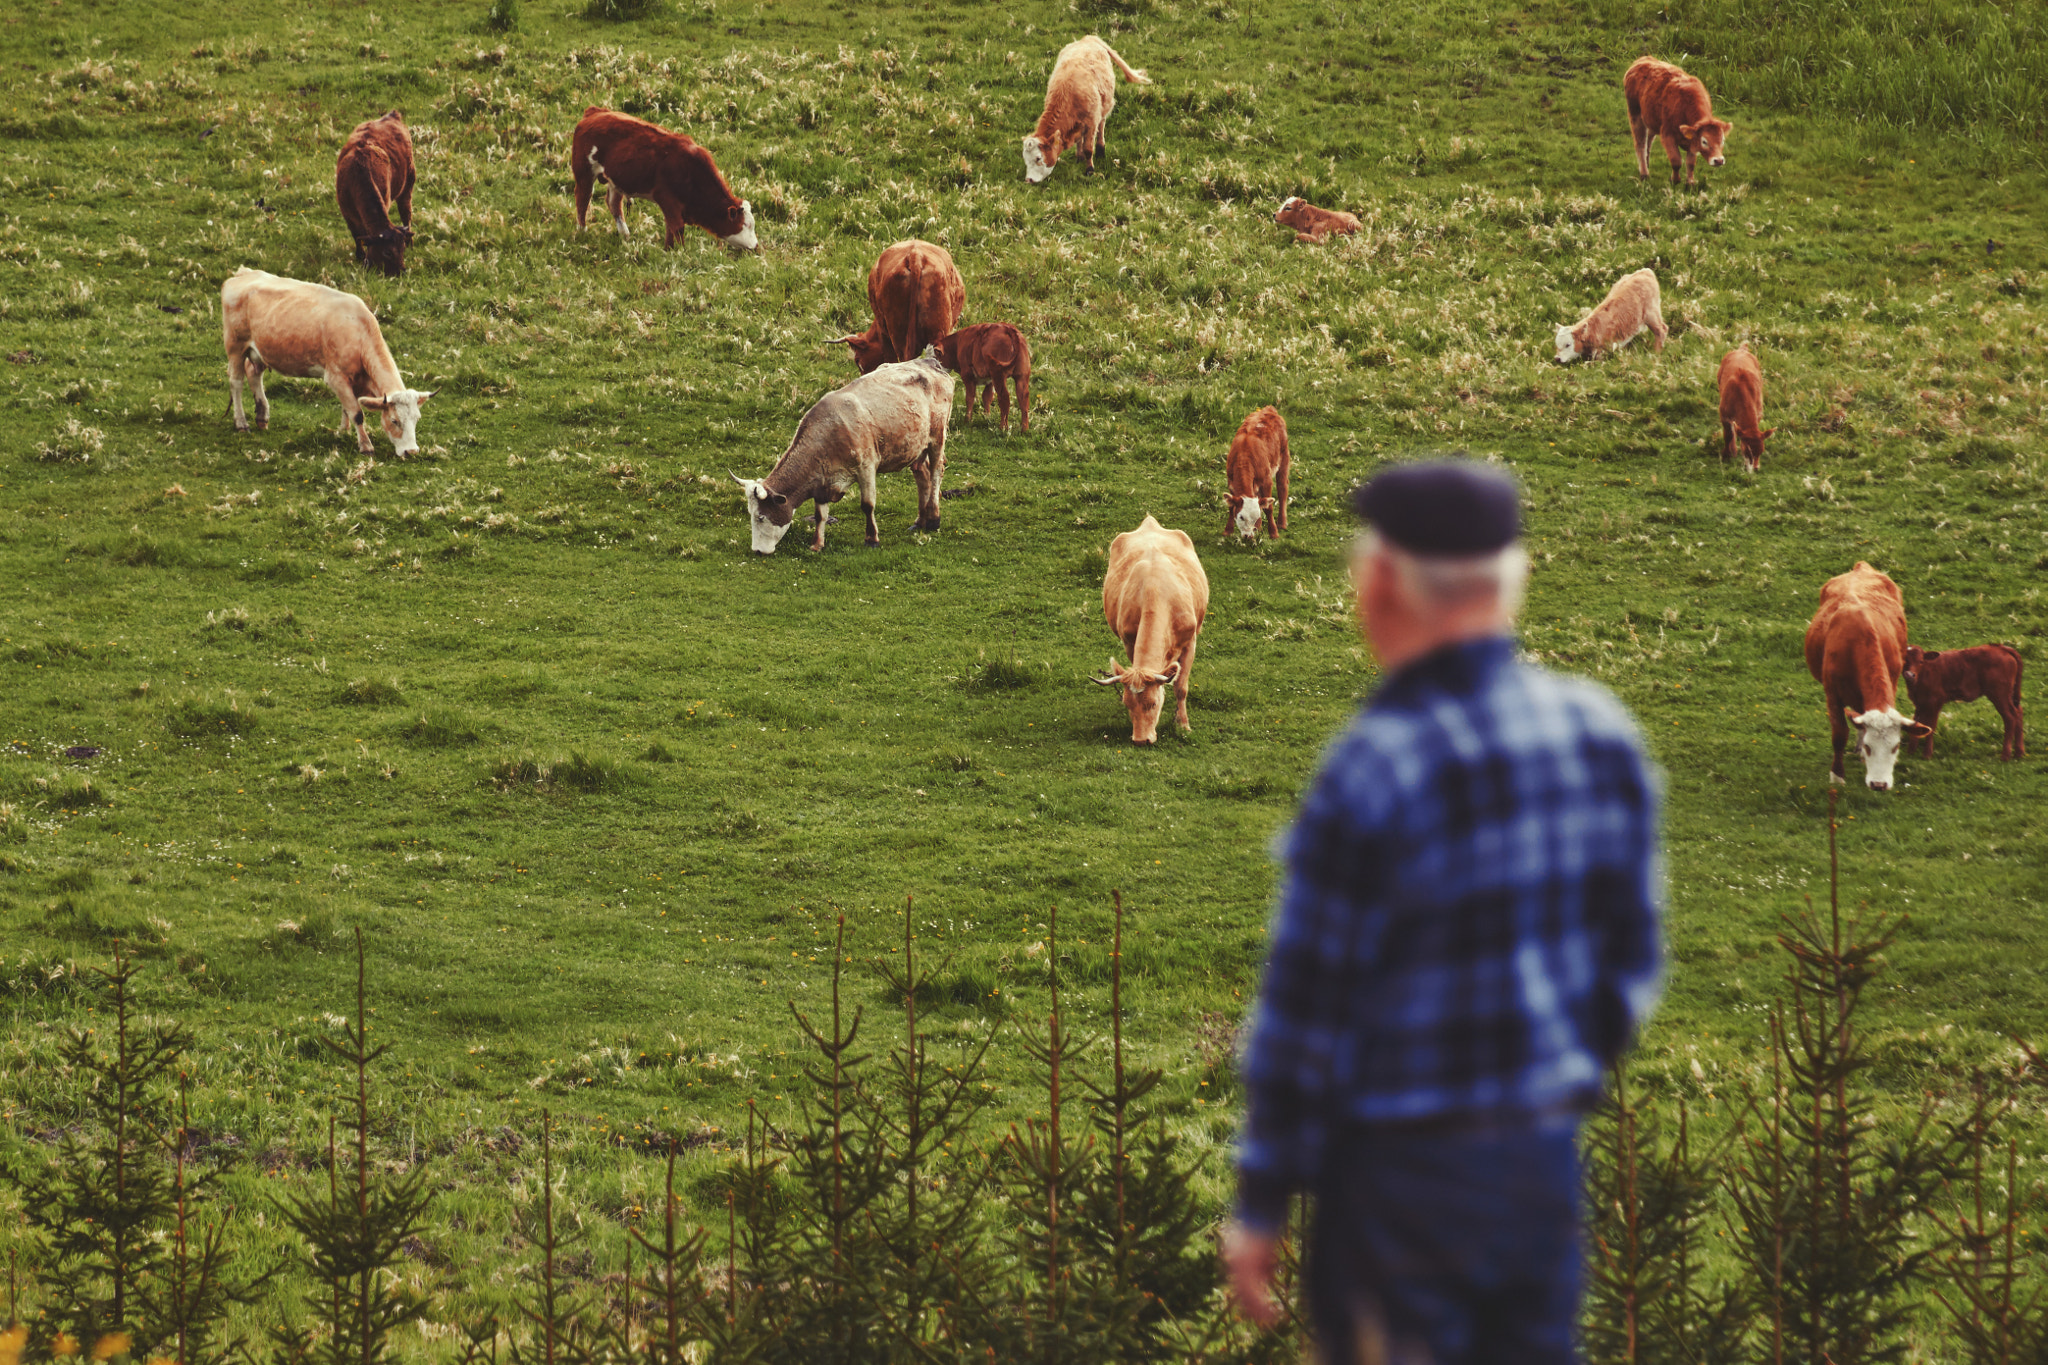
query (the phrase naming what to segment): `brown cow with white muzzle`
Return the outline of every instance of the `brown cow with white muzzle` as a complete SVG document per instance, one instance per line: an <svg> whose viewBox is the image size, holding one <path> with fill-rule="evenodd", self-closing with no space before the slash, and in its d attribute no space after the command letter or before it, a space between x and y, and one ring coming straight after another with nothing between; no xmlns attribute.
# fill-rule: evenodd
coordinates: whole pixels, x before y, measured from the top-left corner
<svg viewBox="0 0 2048 1365"><path fill-rule="evenodd" d="M1176 692L1176 723L1183 732L1191 729L1187 707L1191 670L1209 599L1209 585L1191 539L1184 531L1164 528L1149 514L1137 529L1117 535L1110 548L1102 598L1106 620L1125 647L1131 665L1122 668L1112 657L1107 675L1090 679L1099 685L1116 686L1132 722L1132 743L1154 744L1167 685Z"/></svg>

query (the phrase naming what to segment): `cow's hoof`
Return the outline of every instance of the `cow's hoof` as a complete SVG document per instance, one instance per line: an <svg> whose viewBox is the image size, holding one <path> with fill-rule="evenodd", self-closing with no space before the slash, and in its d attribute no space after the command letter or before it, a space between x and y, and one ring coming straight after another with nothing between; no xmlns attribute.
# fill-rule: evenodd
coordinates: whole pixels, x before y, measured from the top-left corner
<svg viewBox="0 0 2048 1365"><path fill-rule="evenodd" d="M878 548L882 545L878 537L865 538L864 545L869 548Z"/></svg>
<svg viewBox="0 0 2048 1365"><path fill-rule="evenodd" d="M1831 772L1829 776L1830 786L1837 786L1845 784L1845 778L1841 773Z"/></svg>
<svg viewBox="0 0 2048 1365"><path fill-rule="evenodd" d="M245 422L235 424L234 430L238 433L245 434L250 431L249 425Z"/></svg>

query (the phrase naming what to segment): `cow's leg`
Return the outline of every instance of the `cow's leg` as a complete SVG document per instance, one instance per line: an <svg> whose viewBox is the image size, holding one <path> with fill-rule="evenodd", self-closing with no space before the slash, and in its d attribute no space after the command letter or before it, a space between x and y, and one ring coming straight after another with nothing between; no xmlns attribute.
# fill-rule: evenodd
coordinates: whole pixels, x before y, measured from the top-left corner
<svg viewBox="0 0 2048 1365"><path fill-rule="evenodd" d="M877 498L876 471L871 464L863 463L858 471L858 484L865 529L865 546L876 547L880 544L879 529L876 513Z"/></svg>
<svg viewBox="0 0 2048 1365"><path fill-rule="evenodd" d="M1689 188L1695 185L1695 169L1696 161L1695 152L1688 147L1685 151L1686 173L1686 183Z"/></svg>
<svg viewBox="0 0 2048 1365"><path fill-rule="evenodd" d="M256 430L267 430L270 409L263 383L263 375L266 367L259 356L249 356L247 362L247 372L252 390L253 402L254 426Z"/></svg>
<svg viewBox="0 0 2048 1365"><path fill-rule="evenodd" d="M1939 718L1944 703L1936 702L1923 716L1917 709L1913 719L1916 724L1924 724L1929 732L1917 741L1920 757L1932 759L1934 732L1938 726Z"/></svg>
<svg viewBox="0 0 2048 1365"><path fill-rule="evenodd" d="M964 415L971 420L975 413L977 385L975 380L964 375L962 377L966 393Z"/></svg>
<svg viewBox="0 0 2048 1365"><path fill-rule="evenodd" d="M1029 376L1018 376L1016 382L1017 395L1021 413L1020 431L1028 435L1029 413Z"/></svg>
<svg viewBox="0 0 2048 1365"><path fill-rule="evenodd" d="M825 529L830 520L827 500L821 495L814 503L816 524L811 549L815 552L821 552L824 546Z"/></svg>
<svg viewBox="0 0 2048 1365"><path fill-rule="evenodd" d="M1670 165L1671 175L1671 184L1675 187L1679 182L1680 152L1678 143L1674 134L1668 131L1662 134L1661 140Z"/></svg>
<svg viewBox="0 0 2048 1365"><path fill-rule="evenodd" d="M1192 730L1187 704L1191 680L1192 664L1195 656L1198 637L1191 639L1179 658L1180 668L1174 684L1176 700L1176 726L1185 733Z"/></svg>
<svg viewBox="0 0 2048 1365"><path fill-rule="evenodd" d="M355 428L360 454L370 454L373 448L368 430L367 411L361 407L348 381L330 378L327 383L340 400L344 414L344 421L337 434L347 434L351 427Z"/></svg>
<svg viewBox="0 0 2048 1365"><path fill-rule="evenodd" d="M1285 460L1279 465L1276 476L1277 486L1277 523L1279 531L1287 529L1287 510L1289 498L1289 483L1291 468L1291 459Z"/></svg>
<svg viewBox="0 0 2048 1365"><path fill-rule="evenodd" d="M1009 389L1004 377L999 375L993 381L992 385L999 403L1001 428L1002 434L1007 435L1011 402Z"/></svg>
<svg viewBox="0 0 2048 1365"><path fill-rule="evenodd" d="M235 431L246 432L249 427L244 411L243 394L247 356L246 349L240 351L230 350L227 357L230 378L231 406Z"/></svg>
<svg viewBox="0 0 2048 1365"><path fill-rule="evenodd" d="M608 186L607 208L616 225L619 235L623 238L628 237L629 233L624 212L627 199L615 183Z"/></svg>
<svg viewBox="0 0 2048 1365"><path fill-rule="evenodd" d="M572 165L577 226L579 232L585 230L587 223L587 215L594 185L595 172L585 161Z"/></svg>
<svg viewBox="0 0 2048 1365"><path fill-rule="evenodd" d="M1843 757L1849 726L1843 714L1843 707L1830 700L1832 755L1830 774L1831 784L1840 785L1846 781L1843 765Z"/></svg>
<svg viewBox="0 0 2048 1365"><path fill-rule="evenodd" d="M1634 145L1640 178L1647 179L1649 174L1649 151L1651 136L1642 119L1639 108L1631 102L1630 113L1630 122L1632 139Z"/></svg>
<svg viewBox="0 0 2048 1365"><path fill-rule="evenodd" d="M1724 465L1735 455L1736 443L1733 425L1725 420L1721 423L1724 443L1721 458Z"/></svg>
<svg viewBox="0 0 2048 1365"><path fill-rule="evenodd" d="M415 175L409 171L406 176L404 184L397 197L396 201L403 223L409 228L412 223L412 197L415 181Z"/></svg>

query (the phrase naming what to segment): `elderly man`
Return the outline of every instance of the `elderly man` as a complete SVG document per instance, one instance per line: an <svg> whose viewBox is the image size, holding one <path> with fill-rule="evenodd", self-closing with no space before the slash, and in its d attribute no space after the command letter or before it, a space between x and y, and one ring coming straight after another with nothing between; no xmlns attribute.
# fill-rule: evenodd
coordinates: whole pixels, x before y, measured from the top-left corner
<svg viewBox="0 0 2048 1365"><path fill-rule="evenodd" d="M1368 525L1352 563L1364 633L1384 670L1382 685L1326 757L1286 844L1284 885L1247 1060L1248 1114L1240 1150L1238 1213L1224 1240L1226 1267L1239 1303L1261 1322L1278 1316L1269 1291L1291 1194L1314 1196L1305 1278L1314 1332L1325 1365L1546 1365L1571 1361L1579 1290L1577 1123L1661 990L1659 783L1630 717L1607 691L1518 661L1510 632L1527 573L1515 483L1482 463L1444 461L1394 466L1357 492L1355 506Z"/></svg>

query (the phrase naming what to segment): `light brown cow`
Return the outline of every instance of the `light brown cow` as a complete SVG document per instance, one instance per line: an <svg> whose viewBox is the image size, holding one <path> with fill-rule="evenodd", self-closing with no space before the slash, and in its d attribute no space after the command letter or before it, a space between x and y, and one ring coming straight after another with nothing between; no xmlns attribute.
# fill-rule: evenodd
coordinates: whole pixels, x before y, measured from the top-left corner
<svg viewBox="0 0 2048 1365"><path fill-rule="evenodd" d="M1560 363L1593 358L1598 352L1615 350L1646 329L1652 333L1654 349L1661 352L1669 333L1661 317L1661 297L1658 281L1653 271L1646 267L1618 280L1602 301L1577 324L1558 326L1555 337L1556 359Z"/></svg>
<svg viewBox="0 0 2048 1365"><path fill-rule="evenodd" d="M1155 743L1166 685L1174 686L1177 702L1176 723L1183 732L1191 729L1187 708L1192 665L1209 598L1209 585L1190 537L1183 531L1164 528L1149 514L1136 529L1117 535L1110 548L1102 598L1106 620L1124 646L1131 663L1125 668L1111 658L1107 676L1090 679L1100 685L1116 686L1131 720L1133 743Z"/></svg>
<svg viewBox="0 0 2048 1365"><path fill-rule="evenodd" d="M406 387L370 309L360 298L319 284L285 278L243 267L222 284L223 339L229 367L235 430L250 430L243 403L244 381L253 383L256 428L265 429L270 411L261 376L267 368L287 376L323 379L340 401L346 417L338 435L355 428L362 454L373 450L363 411L377 411L397 457L417 451L416 427L422 404L434 395Z"/></svg>
<svg viewBox="0 0 2048 1365"><path fill-rule="evenodd" d="M992 397L1000 400L1001 430L1007 435L1011 398L1004 380L1013 380L1022 414L1021 430L1028 434L1031 373L1031 356L1027 341L1015 326L1000 321L964 327L939 339L934 345L941 362L961 376L966 390L966 415L973 415L977 384L986 385L982 392L982 412L987 413Z"/></svg>
<svg viewBox="0 0 2048 1365"><path fill-rule="evenodd" d="M1930 733L1928 727L1907 721L1895 706L1907 642L1907 626L1900 589L1886 574L1859 560L1849 572L1831 578L1822 586L1819 606L1805 634L1804 653L1811 674L1823 687L1831 725L1832 749L1831 782L1844 782L1843 755L1849 728L1857 730L1867 785L1875 791L1889 790L1902 739Z"/></svg>
<svg viewBox="0 0 2048 1365"><path fill-rule="evenodd" d="M355 127L338 157L336 172L336 199L354 240L355 259L395 277L402 272L406 250L413 239L411 202L415 176L412 142L401 111L395 110ZM395 225L390 214L394 206L403 222Z"/></svg>
<svg viewBox="0 0 2048 1365"><path fill-rule="evenodd" d="M1233 532L1253 540L1263 517L1271 539L1286 528L1291 455L1285 422L1275 407L1268 405L1249 414L1236 432L1227 455L1226 537Z"/></svg>
<svg viewBox="0 0 2048 1365"><path fill-rule="evenodd" d="M1095 170L1094 153L1107 147L1104 130L1115 105L1116 72L1120 70L1128 83L1150 84L1145 71L1132 68L1098 36L1088 35L1067 45L1060 52L1050 77L1044 107L1033 134L1023 137L1022 150L1028 184L1039 184L1048 178L1062 153L1072 147L1082 148L1089 171Z"/></svg>
<svg viewBox="0 0 2048 1365"><path fill-rule="evenodd" d="M1285 200L1275 215L1275 223L1295 229L1297 242L1305 244L1323 244L1332 235L1351 235L1360 231L1362 224L1356 216L1347 212L1324 210L1296 196Z"/></svg>
<svg viewBox="0 0 2048 1365"><path fill-rule="evenodd" d="M1701 82L1675 66L1645 55L1628 67L1623 83L1640 177L1649 177L1649 148L1653 138L1661 139L1671 167L1672 185L1677 185L1681 149L1685 155L1687 185L1694 183L1695 157L1705 158L1711 167L1724 166L1724 141L1733 124L1713 117L1710 96Z"/></svg>
<svg viewBox="0 0 2048 1365"><path fill-rule="evenodd" d="M601 106L590 106L574 130L571 153L578 231L584 230L594 184L608 182L607 207L622 237L628 236L625 209L630 198L650 199L661 209L665 223L664 247L671 247L694 224L733 247L752 251L758 244L750 203L735 196L709 152L688 136Z"/></svg>
<svg viewBox="0 0 2048 1365"><path fill-rule="evenodd" d="M865 375L883 363L911 361L954 329L964 308L965 286L950 254L942 247L916 238L895 243L881 253L868 278L868 293L874 320L866 331L834 338L833 343L848 345L859 371Z"/></svg>
<svg viewBox="0 0 2048 1365"><path fill-rule="evenodd" d="M1722 457L1724 463L1734 456L1739 438L1746 466L1751 473L1759 471L1765 441L1776 429L1760 429L1762 402L1762 377L1759 363L1744 343L1724 356L1718 369L1719 413L1724 443Z"/></svg>

